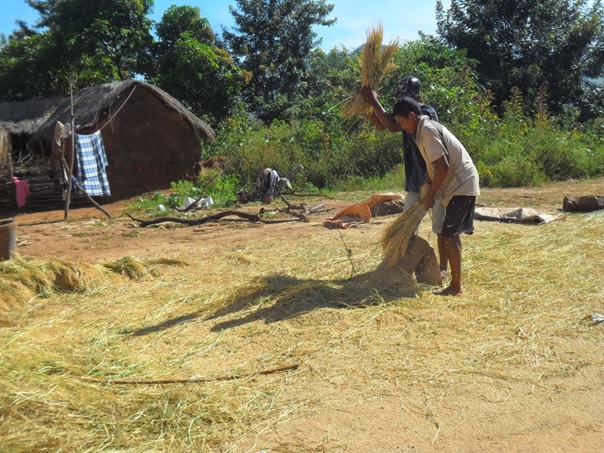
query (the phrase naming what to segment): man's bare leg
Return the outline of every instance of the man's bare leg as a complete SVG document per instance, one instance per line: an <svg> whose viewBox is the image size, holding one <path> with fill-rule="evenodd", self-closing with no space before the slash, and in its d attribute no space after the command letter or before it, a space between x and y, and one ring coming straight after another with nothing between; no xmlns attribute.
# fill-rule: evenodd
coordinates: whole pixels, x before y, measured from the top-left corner
<svg viewBox="0 0 604 453"><path fill-rule="evenodd" d="M441 272L441 276L444 278L445 275L447 275L448 265L449 260L448 257L448 253L446 243L446 239L439 233L437 236L437 242L439 258L439 264Z"/></svg>
<svg viewBox="0 0 604 453"><path fill-rule="evenodd" d="M438 295L449 296L458 296L463 294L463 290L461 280L461 270L462 248L461 240L459 235L456 235L450 238L443 237L445 247L447 251L448 259L451 269L451 282L449 286L443 290L437 293Z"/></svg>

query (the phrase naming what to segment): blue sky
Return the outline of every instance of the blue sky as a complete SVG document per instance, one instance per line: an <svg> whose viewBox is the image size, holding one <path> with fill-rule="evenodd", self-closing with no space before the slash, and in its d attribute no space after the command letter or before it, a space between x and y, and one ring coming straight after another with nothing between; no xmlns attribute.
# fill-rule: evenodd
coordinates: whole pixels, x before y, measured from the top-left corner
<svg viewBox="0 0 604 453"><path fill-rule="evenodd" d="M418 30L428 34L435 34L436 30L435 10L436 0L327 0L326 3L335 5L329 18L337 18L336 23L330 27L319 27L316 31L323 40L321 47L325 50L343 46L349 50L355 49L365 41L366 32L381 21L384 31L384 42L386 43L398 38L401 42L418 39ZM167 8L172 5L187 5L199 7L202 16L208 19L213 29L219 36L222 32L222 27L231 28L234 24L229 10L229 5L236 5L235 0L155 0L154 12L150 17L158 22ZM38 20L38 13L26 4L24 0L0 0L0 32L7 36L17 28L16 20L21 19L31 26ZM442 0L446 9L449 5L451 0Z"/></svg>

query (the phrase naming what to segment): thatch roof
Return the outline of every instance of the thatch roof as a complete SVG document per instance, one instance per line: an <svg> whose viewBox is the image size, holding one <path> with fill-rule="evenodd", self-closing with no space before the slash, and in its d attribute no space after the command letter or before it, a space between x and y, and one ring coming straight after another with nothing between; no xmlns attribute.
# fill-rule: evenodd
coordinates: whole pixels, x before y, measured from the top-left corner
<svg viewBox="0 0 604 453"><path fill-rule="evenodd" d="M55 97L54 98L40 99L21 102L6 102L0 103L0 128L14 134L34 134L65 98Z"/></svg>
<svg viewBox="0 0 604 453"><path fill-rule="evenodd" d="M175 111L207 142L212 141L215 135L213 129L206 123L197 117L174 98L166 92L155 86L142 81L130 80L123 82L111 83L85 88L74 93L74 114L76 118L76 131L96 124L108 115L118 115L117 110L109 111L118 99L126 99L134 90L143 89L149 91L169 108ZM31 142L36 142L41 140L48 141L52 140L56 122L60 121L65 124L70 121L70 100L66 99L59 105L55 111L32 137Z"/></svg>

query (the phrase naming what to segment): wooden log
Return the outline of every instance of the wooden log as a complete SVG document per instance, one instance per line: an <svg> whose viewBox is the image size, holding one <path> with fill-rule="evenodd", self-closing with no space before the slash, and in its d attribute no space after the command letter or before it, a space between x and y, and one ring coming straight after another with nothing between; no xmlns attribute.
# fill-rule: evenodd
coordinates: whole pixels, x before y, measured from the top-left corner
<svg viewBox="0 0 604 453"><path fill-rule="evenodd" d="M584 196L576 197L572 196L568 196L564 198L563 205L563 210L569 212L589 212L604 209L604 196Z"/></svg>

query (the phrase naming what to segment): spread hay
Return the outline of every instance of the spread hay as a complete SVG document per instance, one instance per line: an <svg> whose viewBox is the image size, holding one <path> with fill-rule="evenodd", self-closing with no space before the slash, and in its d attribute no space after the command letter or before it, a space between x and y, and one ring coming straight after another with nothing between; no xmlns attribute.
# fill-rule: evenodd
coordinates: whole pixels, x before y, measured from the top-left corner
<svg viewBox="0 0 604 453"><path fill-rule="evenodd" d="M405 256L410 240L414 235L418 228L426 212L425 208L419 203L414 203L411 207L399 215L385 230L380 241L384 255L384 259L390 266L394 266Z"/></svg>

